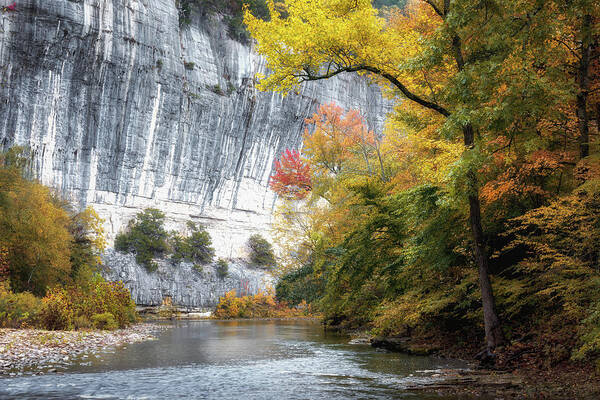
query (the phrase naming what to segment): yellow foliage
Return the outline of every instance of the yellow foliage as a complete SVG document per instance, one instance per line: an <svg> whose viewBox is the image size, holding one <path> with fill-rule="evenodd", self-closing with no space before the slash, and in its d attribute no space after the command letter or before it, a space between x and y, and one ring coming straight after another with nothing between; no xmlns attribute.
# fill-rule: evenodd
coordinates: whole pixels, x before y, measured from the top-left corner
<svg viewBox="0 0 600 400"><path fill-rule="evenodd" d="M8 249L12 286L16 291L29 290L39 294L44 293L46 287L68 277L71 270L70 257L70 249L72 238L68 229L70 219L68 215L57 203L48 188L38 183L27 181L9 169L0 168L0 193L3 197L3 202L0 206L0 242Z"/></svg>
<svg viewBox="0 0 600 400"><path fill-rule="evenodd" d="M313 316L310 306L304 303L294 308L288 308L286 304L277 302L273 294L269 293L260 292L252 296L248 296L238 297L236 291L232 290L219 299L219 303L212 315L212 318L217 319L254 318L288 318L309 317Z"/></svg>

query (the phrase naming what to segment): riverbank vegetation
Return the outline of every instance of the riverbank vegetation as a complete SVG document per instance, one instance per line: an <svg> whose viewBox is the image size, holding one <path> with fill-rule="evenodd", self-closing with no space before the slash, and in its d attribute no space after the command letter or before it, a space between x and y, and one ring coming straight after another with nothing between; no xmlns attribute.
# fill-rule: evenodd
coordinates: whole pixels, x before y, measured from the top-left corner
<svg viewBox="0 0 600 400"><path fill-rule="evenodd" d="M48 188L30 178L31 174L28 164L29 157L26 149L15 147L0 155L0 326L13 328L30 327L55 330L122 328L137 320L134 304L127 289L119 282L107 282L97 273L100 266L100 254L105 246L102 221L91 207L78 213L69 203L62 200Z"/></svg>
<svg viewBox="0 0 600 400"><path fill-rule="evenodd" d="M221 297L217 306L211 317L214 319L236 319L241 318L245 319L260 318L293 318L314 317L313 309L305 301L293 307L289 307L286 303L277 300L273 293L268 293L260 292L255 295L245 295L239 296L235 290L226 293L225 296Z"/></svg>
<svg viewBox="0 0 600 400"><path fill-rule="evenodd" d="M270 17L267 21L246 10L245 21L271 71L261 78L260 88L289 93L305 81L318 81L346 73L359 73L378 86L395 105L382 132L363 119L360 110L345 110L333 104L324 104L309 121L301 153L287 150L278 162L271 186L283 199L275 232L284 254L280 263L277 297L294 305L302 298L323 311L326 325L348 329L368 329L373 335L404 337L422 341L448 354L476 355L481 361L499 366L545 368L576 366L589 370L600 367L600 252L600 154L598 145L600 112L600 4L596 1L511 1L493 2L410 0L404 8L389 8L383 17L367 0L353 1L288 0L269 4Z"/></svg>

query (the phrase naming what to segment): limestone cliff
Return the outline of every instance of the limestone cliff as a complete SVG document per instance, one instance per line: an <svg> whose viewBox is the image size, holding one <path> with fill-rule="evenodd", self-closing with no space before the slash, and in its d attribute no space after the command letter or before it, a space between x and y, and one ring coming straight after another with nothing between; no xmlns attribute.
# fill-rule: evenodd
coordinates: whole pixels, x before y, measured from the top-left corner
<svg viewBox="0 0 600 400"><path fill-rule="evenodd" d="M267 188L274 157L284 149L298 146L306 119L319 103L334 101L344 106L362 108L373 125L381 126L386 105L376 88L353 76L303 86L299 94L286 97L256 91L254 75L265 70L263 60L248 46L229 39L220 20L195 15L190 26L180 27L174 0L19 0L15 11L1 14L0 37L0 145L5 148L14 144L28 145L32 150L35 170L43 183L56 188L76 202L93 205L107 221L107 229L111 237L141 208L155 206L166 212L172 223L191 218L205 222L215 239L218 255L235 256L251 231L267 229L274 198Z"/></svg>
<svg viewBox="0 0 600 400"><path fill-rule="evenodd" d="M17 144L31 148L34 171L44 184L54 187L64 196L82 206L92 205L105 220L109 239L113 237L138 210L151 206L159 208L167 214L170 229L190 218L205 224L213 238L218 256L231 257L243 256L243 246L249 235L257 231L267 233L275 198L268 188L274 158L286 148L299 146L306 119L320 103L335 101L342 106L362 109L372 127L381 128L388 105L382 98L377 88L352 75L303 86L298 93L286 96L256 91L254 75L265 70L264 61L248 46L228 38L225 27L218 18L194 14L190 26L180 27L174 0L17 0L15 12L0 13L0 149Z"/></svg>
<svg viewBox="0 0 600 400"><path fill-rule="evenodd" d="M209 309L216 306L220 297L230 290L235 290L239 294L255 294L268 288L274 288L274 278L264 270L253 268L242 260L230 260L228 267L228 274L222 278L217 273L215 264L204 265L200 271L194 268L193 264L184 262L174 265L168 260L158 260L158 267L157 271L150 273L136 263L133 255L119 253L109 249L104 256L104 263L111 267L104 273L108 280L122 280L130 290L136 304L147 306L159 306L165 298L169 297L175 305L193 308Z"/></svg>

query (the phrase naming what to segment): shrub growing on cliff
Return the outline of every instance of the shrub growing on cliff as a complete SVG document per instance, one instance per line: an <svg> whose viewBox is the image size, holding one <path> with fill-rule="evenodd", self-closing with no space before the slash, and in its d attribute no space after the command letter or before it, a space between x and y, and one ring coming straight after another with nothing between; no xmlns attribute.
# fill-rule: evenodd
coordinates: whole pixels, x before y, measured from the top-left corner
<svg viewBox="0 0 600 400"><path fill-rule="evenodd" d="M231 0L227 1L217 0L178 0L177 4L179 12L179 20L181 26L189 25L193 8L197 6L204 15L213 14L217 14L222 15L225 23L227 24L229 37L242 42L248 42L250 37L243 22L243 6L247 5L254 15L260 16L263 18L268 18L269 14L266 2L265 0Z"/></svg>
<svg viewBox="0 0 600 400"><path fill-rule="evenodd" d="M136 254L136 261L150 271L156 271L157 265L152 259L158 256L162 256L168 250L167 241L168 235L164 227L164 223L165 215L159 209L149 208L137 214L135 218L129 222L126 231L118 234L115 240L115 250L123 252L131 252Z"/></svg>
<svg viewBox="0 0 600 400"><path fill-rule="evenodd" d="M191 233L188 237L183 237L179 234L175 232L171 233L169 241L173 253L171 257L172 261L176 262L185 261L197 264L206 264L212 262L215 253L210 235L206 230L204 226L190 221L188 221L187 226Z"/></svg>
<svg viewBox="0 0 600 400"><path fill-rule="evenodd" d="M275 258L272 246L268 241L259 234L254 234L249 238L248 242L248 246L250 250L250 256L251 262L259 266L268 267L273 267L275 264Z"/></svg>
<svg viewBox="0 0 600 400"><path fill-rule="evenodd" d="M225 260L220 258L217 262L216 271L219 278L224 279L228 274L228 262Z"/></svg>

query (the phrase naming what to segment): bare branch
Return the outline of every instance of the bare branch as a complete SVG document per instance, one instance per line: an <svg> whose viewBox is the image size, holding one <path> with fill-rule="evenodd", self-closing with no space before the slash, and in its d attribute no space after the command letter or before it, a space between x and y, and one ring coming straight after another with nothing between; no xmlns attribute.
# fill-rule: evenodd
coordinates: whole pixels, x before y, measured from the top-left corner
<svg viewBox="0 0 600 400"><path fill-rule="evenodd" d="M422 0L432 7L435 12L443 19L445 17L445 13L435 4L433 0Z"/></svg>
<svg viewBox="0 0 600 400"><path fill-rule="evenodd" d="M379 68L366 65L356 65L354 66L345 67L320 75L312 74L309 67L305 67L303 70L305 74L293 76L304 81L312 81L328 79L343 72L352 72L367 71L384 78L392 84L407 98L424 107L432 110L446 117L450 116L450 112L445 108L434 102L429 101L419 96L408 89L405 85L392 75L379 69Z"/></svg>

